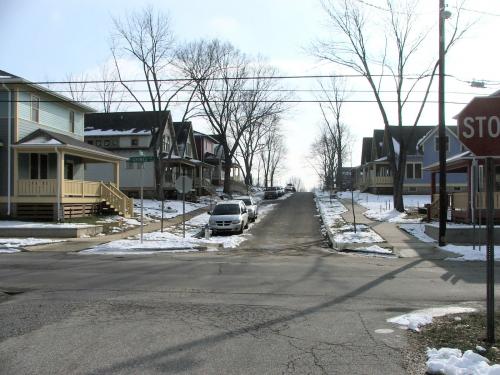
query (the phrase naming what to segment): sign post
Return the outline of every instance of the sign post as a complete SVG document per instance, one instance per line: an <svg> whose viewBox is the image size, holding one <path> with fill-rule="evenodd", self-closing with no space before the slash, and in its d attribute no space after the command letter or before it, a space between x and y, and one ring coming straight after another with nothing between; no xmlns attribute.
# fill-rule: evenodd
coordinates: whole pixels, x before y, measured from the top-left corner
<svg viewBox="0 0 500 375"><path fill-rule="evenodd" d="M498 147L500 140L500 113L499 109L500 101L500 97L496 96L474 98L458 115L458 128L459 138L475 155L484 159L486 168L486 236L487 240L486 249L486 298L487 310L486 314L487 322L487 341L492 345L495 341L495 312L494 283L495 279L494 274L494 218L495 213L494 200L495 178L495 166L493 156L500 156L500 147Z"/></svg>
<svg viewBox="0 0 500 375"><path fill-rule="evenodd" d="M176 190L180 193L182 193L183 199L183 238L185 238L185 193L191 191L193 185L192 180L189 176L185 176L184 173L184 168L183 170L183 174L176 179L175 186Z"/></svg>

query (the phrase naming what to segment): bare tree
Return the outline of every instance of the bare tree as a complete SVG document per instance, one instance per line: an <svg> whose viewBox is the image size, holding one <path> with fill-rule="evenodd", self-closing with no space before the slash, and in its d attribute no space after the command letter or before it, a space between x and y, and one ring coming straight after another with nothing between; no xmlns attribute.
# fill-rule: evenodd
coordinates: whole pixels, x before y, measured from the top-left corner
<svg viewBox="0 0 500 375"><path fill-rule="evenodd" d="M218 40L206 41L202 40L187 45L178 52L179 67L192 82L192 86L196 89L196 95L202 107L199 114L207 120L218 139L224 152L224 192L230 193L231 188L230 173L240 139L252 122L238 118L235 114L243 112L242 103L247 104L243 88L248 77L248 66L249 62L246 56L229 43L223 43Z"/></svg>
<svg viewBox="0 0 500 375"><path fill-rule="evenodd" d="M115 33L112 41L111 50L118 78L128 93L143 111L152 110L156 115L156 121L151 130L152 138L150 146L155 158L155 180L157 195L163 199L163 191L161 183L164 179L165 171L162 167L161 152L162 139L160 135L164 133L170 102L191 82L185 82L180 84L176 81L169 81L165 79L171 74L175 55L174 37L170 25L170 21L167 14L155 10L150 6L138 12L131 13L124 19L113 18ZM128 58L134 60L139 64L146 89L146 98L141 97L136 86L132 86L130 82L123 79L120 64L120 58ZM169 158L174 147L172 142ZM189 104L185 110L188 111Z"/></svg>
<svg viewBox="0 0 500 375"><path fill-rule="evenodd" d="M275 178L284 160L286 152L286 148L283 139L282 133L276 125L276 129L268 133L265 137L264 147L260 154L264 178L264 187L274 186Z"/></svg>
<svg viewBox="0 0 500 375"><path fill-rule="evenodd" d="M315 142L311 145L311 166L317 174L322 184L324 190L333 190L335 186L335 177L337 173L336 147L335 142L329 129L323 124L322 124L319 135Z"/></svg>
<svg viewBox="0 0 500 375"><path fill-rule="evenodd" d="M347 126L341 120L342 116L342 112L345 96L345 83L337 78L332 78L327 86L320 82L322 90L322 101L319 103L323 119L323 129L329 133L328 139L331 144L335 155L332 159L335 163L334 167L335 171L334 179L335 187L340 188L343 184L343 175L342 170L345 158L347 157L348 148L350 141L350 136Z"/></svg>
<svg viewBox="0 0 500 375"><path fill-rule="evenodd" d="M115 69L109 66L110 65L106 63L101 66L99 73L99 76L95 84L95 88L102 104L102 108L103 112L108 113L118 111L122 105L122 101L125 93L119 89L121 85L117 82L118 76Z"/></svg>
<svg viewBox="0 0 500 375"><path fill-rule="evenodd" d="M75 75L70 73L66 75L67 87L68 96L73 100L79 102L86 102L88 93L86 89L87 86L88 76L87 74L83 73L79 75Z"/></svg>
<svg viewBox="0 0 500 375"><path fill-rule="evenodd" d="M317 42L312 48L313 54L322 59L350 69L365 77L373 94L384 123L389 154L389 161L393 177L394 207L400 212L404 211L403 198L403 186L408 144L414 136L414 128L407 139L400 138L399 152L396 151L393 141L396 137L391 130L390 109L381 96L381 88L384 75L389 74L393 80L396 105L396 123L400 130L406 120L406 106L410 99L418 94L416 88L423 84L424 92L419 98L420 103L416 115L408 122L415 127L418 123L427 102L428 96L439 61L432 62L415 77L408 77L408 70L412 62L421 62L420 52L425 49L428 34L431 28L422 29L418 27L418 14L415 10L419 2L410 0L404 1L386 0L386 12L370 13L370 19L376 18L375 22L386 25L388 29L377 33L372 29L368 30L368 19L365 13L367 5L362 2L354 0L322 0L323 7L332 28L332 39ZM471 24L461 27L461 6L458 7L446 48L446 53L462 37ZM377 43L371 43L378 36ZM382 19L376 16L382 13ZM379 46L383 46L381 55Z"/></svg>
<svg viewBox="0 0 500 375"><path fill-rule="evenodd" d="M238 155L242 160L242 170L245 180L247 186L253 184L253 178L252 173L254 166L254 159L265 146L264 137L275 128L275 126L279 120L279 114L286 110L284 101L288 95L287 91L279 90L279 83L275 78L277 70L262 61L258 61L249 67L249 73L254 79L248 80L243 88L242 97L242 102L237 107L233 114L233 122L238 125L231 129L244 129L238 143Z"/></svg>

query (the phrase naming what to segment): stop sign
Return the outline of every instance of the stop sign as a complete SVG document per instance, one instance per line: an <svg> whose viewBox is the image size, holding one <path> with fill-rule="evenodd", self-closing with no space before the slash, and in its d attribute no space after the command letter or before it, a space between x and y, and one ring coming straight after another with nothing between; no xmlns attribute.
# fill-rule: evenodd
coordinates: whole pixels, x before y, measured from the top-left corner
<svg viewBox="0 0 500 375"><path fill-rule="evenodd" d="M475 98L456 116L458 121L458 133L460 141L472 151L476 156L500 156L500 96L490 96L488 97L481 97Z"/></svg>

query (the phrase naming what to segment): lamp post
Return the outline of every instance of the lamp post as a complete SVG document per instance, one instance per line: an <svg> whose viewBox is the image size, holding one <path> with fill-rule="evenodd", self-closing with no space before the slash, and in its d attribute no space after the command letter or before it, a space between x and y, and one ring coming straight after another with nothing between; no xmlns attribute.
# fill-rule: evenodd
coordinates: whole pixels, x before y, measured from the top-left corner
<svg viewBox="0 0 500 375"><path fill-rule="evenodd" d="M445 100L444 102L445 91L445 19L448 19L451 15L449 11L445 10L445 4L444 0L439 0L439 68L438 107L439 161L439 242L439 246L444 246L446 243L446 226L448 203L446 184L446 138L445 115Z"/></svg>

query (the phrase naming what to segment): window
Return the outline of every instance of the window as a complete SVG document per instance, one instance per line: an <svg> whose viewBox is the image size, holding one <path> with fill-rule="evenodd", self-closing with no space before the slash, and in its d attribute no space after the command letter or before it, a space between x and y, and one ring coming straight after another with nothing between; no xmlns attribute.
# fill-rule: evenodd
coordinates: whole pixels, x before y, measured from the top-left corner
<svg viewBox="0 0 500 375"><path fill-rule="evenodd" d="M101 146L101 140L96 140L95 143L96 146Z"/></svg>
<svg viewBox="0 0 500 375"><path fill-rule="evenodd" d="M118 140L119 139L115 138L111 140L111 145L114 147L118 147Z"/></svg>
<svg viewBox="0 0 500 375"><path fill-rule="evenodd" d="M134 163L132 162L127 161L126 164L126 169L133 169L134 167Z"/></svg>
<svg viewBox="0 0 500 375"><path fill-rule="evenodd" d="M38 123L39 121L40 100L39 97L33 96L32 96L31 97L31 121L36 122Z"/></svg>
<svg viewBox="0 0 500 375"><path fill-rule="evenodd" d="M94 141L92 140L88 140L87 143L91 145L95 144L94 143Z"/></svg>
<svg viewBox="0 0 500 375"><path fill-rule="evenodd" d="M139 145L139 141L138 138L132 138L131 141L131 146L137 146Z"/></svg>
<svg viewBox="0 0 500 375"><path fill-rule="evenodd" d="M57 177L57 156L55 153L43 154L33 153L27 154L21 153L19 156L19 175L20 179L53 179Z"/></svg>
<svg viewBox="0 0 500 375"><path fill-rule="evenodd" d="M110 145L110 140L106 139L108 140L104 140L104 147L109 147Z"/></svg>
<svg viewBox="0 0 500 375"><path fill-rule="evenodd" d="M406 168L406 178L411 179L421 179L422 177L422 165L419 163L407 163Z"/></svg>
<svg viewBox="0 0 500 375"><path fill-rule="evenodd" d="M417 188L415 187L409 187L409 192L416 192L417 190Z"/></svg>
<svg viewBox="0 0 500 375"><path fill-rule="evenodd" d="M435 151L438 152L439 150L439 138L437 135L434 139L435 143ZM446 136L445 137L446 152L450 151L449 150L449 138L450 137Z"/></svg>
<svg viewBox="0 0 500 375"><path fill-rule="evenodd" d="M74 133L75 131L75 115L74 111L70 111L69 114L69 123L70 127L69 128L70 132Z"/></svg>

